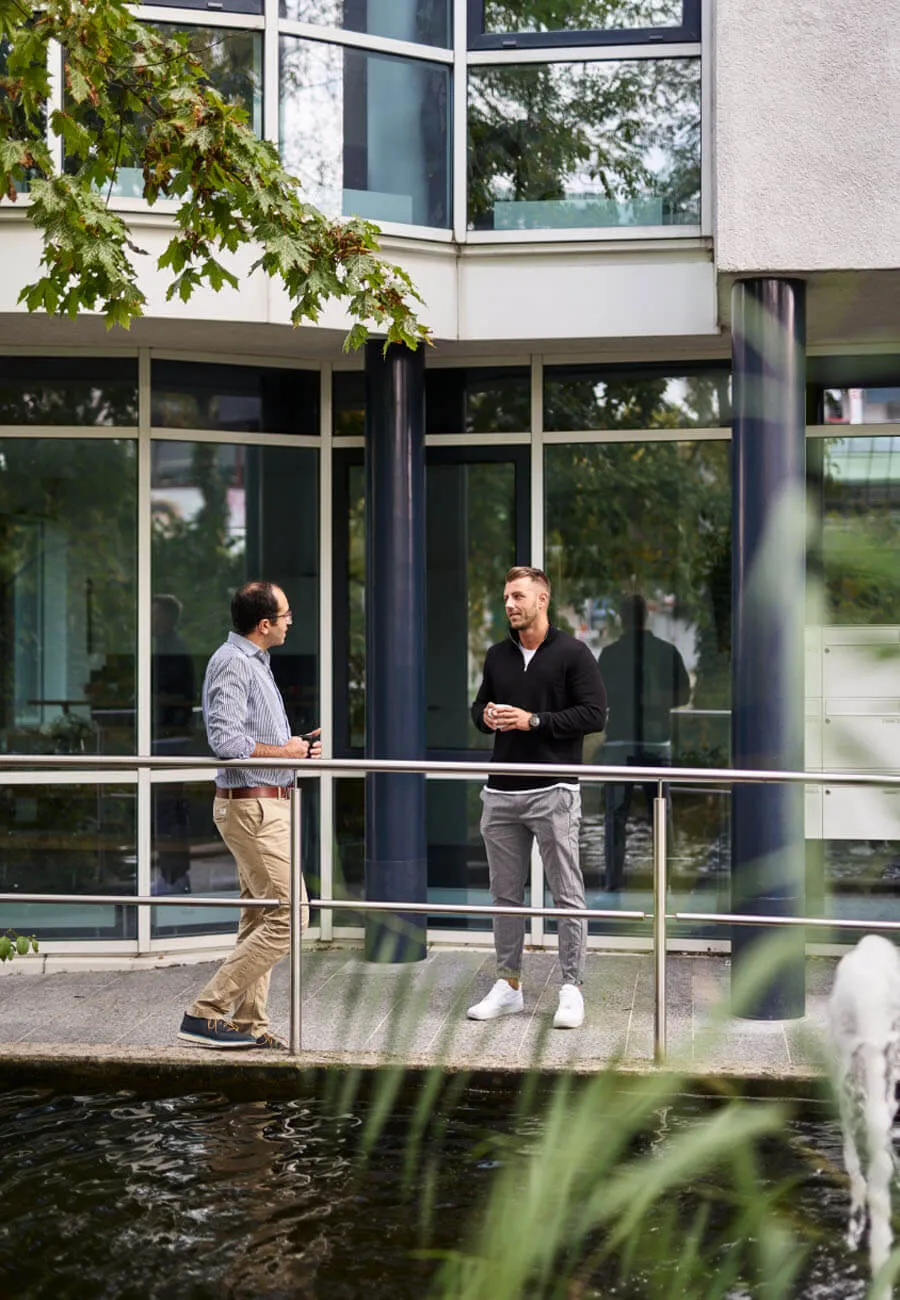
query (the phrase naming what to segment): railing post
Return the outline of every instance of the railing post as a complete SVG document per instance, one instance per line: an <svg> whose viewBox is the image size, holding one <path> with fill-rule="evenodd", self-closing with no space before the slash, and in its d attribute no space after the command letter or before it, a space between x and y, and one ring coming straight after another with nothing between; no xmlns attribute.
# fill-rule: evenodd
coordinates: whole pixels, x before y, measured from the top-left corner
<svg viewBox="0 0 900 1300"><path fill-rule="evenodd" d="M653 811L654 897L653 930L654 978L654 1059L658 1065L665 1061L667 1049L667 995L666 978L667 940L666 921L667 899L667 801L663 782L659 781Z"/></svg>
<svg viewBox="0 0 900 1300"><path fill-rule="evenodd" d="M302 934L302 902L301 793L295 769L293 788L291 792L290 881L290 1015L289 1031L291 1055L298 1056L301 1050Z"/></svg>

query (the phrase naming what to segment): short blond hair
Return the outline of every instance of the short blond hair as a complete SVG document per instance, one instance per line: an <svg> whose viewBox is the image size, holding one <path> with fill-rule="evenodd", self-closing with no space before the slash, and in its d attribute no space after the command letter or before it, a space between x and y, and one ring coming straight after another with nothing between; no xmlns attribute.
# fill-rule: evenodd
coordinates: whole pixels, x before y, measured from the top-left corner
<svg viewBox="0 0 900 1300"><path fill-rule="evenodd" d="M526 578L531 580L546 590L548 597L551 593L551 585L547 574L540 568L529 566L514 566L507 571L504 584L521 579Z"/></svg>

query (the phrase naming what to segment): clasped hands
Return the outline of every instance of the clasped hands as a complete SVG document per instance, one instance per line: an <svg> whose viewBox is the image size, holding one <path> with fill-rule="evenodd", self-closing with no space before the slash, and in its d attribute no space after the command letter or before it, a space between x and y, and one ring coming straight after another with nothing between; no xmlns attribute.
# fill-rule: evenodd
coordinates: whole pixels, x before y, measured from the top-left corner
<svg viewBox="0 0 900 1300"><path fill-rule="evenodd" d="M287 756L291 758L320 758L322 753L321 741L319 738L321 734L321 727L303 736L291 736L284 748Z"/></svg>
<svg viewBox="0 0 900 1300"><path fill-rule="evenodd" d="M528 731L530 727L529 720L531 712L514 706L490 702L484 707L483 718L486 726L495 731L517 730Z"/></svg>

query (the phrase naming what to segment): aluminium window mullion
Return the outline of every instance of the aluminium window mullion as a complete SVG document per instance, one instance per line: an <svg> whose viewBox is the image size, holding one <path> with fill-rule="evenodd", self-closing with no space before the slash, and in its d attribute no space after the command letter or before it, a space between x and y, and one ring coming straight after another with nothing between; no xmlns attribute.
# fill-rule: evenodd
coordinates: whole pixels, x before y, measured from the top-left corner
<svg viewBox="0 0 900 1300"><path fill-rule="evenodd" d="M151 596L152 592L151 553L152 526L151 519L152 476L150 426L151 412L151 359L149 349L141 349L138 356L138 479L137 560L136 735L137 755L150 756L152 748L152 677ZM143 768L138 771L136 827L137 893L145 896L150 893L152 872L152 783L150 770ZM137 947L139 953L150 952L152 911L143 907L137 909Z"/></svg>

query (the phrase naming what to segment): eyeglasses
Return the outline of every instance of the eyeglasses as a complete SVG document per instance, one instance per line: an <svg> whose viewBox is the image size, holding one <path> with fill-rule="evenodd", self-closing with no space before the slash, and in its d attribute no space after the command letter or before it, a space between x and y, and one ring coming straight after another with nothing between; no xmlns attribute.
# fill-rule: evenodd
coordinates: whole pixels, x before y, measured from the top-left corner
<svg viewBox="0 0 900 1300"><path fill-rule="evenodd" d="M286 622L287 625L291 625L293 621L292 611L289 609L275 616L268 621L273 622L283 618Z"/></svg>

